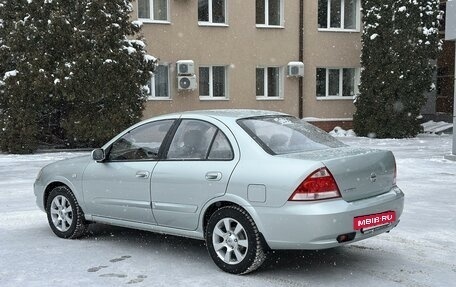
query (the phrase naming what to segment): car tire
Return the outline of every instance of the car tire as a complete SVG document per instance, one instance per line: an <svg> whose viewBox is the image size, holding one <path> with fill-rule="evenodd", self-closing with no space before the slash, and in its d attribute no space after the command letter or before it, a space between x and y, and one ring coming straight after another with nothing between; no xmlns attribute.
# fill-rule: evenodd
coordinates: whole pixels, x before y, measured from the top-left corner
<svg viewBox="0 0 456 287"><path fill-rule="evenodd" d="M266 258L263 242L259 231L251 216L243 209L237 206L226 206L215 211L210 218L207 225L205 234L206 244L209 253L216 265L221 269L226 272L234 274L246 274L255 270L260 267Z"/></svg>
<svg viewBox="0 0 456 287"><path fill-rule="evenodd" d="M88 225L84 219L84 215L74 195L67 186L56 186L49 194L46 204L46 210L49 224L52 230L58 237L70 239L75 239L85 235L88 229Z"/></svg>

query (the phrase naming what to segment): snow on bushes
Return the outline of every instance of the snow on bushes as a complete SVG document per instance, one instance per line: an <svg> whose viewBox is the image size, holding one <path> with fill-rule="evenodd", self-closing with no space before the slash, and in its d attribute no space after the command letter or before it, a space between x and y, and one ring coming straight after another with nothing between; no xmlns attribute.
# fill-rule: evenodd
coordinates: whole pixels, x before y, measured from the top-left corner
<svg viewBox="0 0 456 287"><path fill-rule="evenodd" d="M40 143L45 144L74 147L87 146L99 146L117 133L140 119L145 98L142 88L150 78L150 72L154 70L157 60L145 53L145 44L138 35L141 26L129 18L132 10L131 0L81 0L77 1L57 0L0 0L0 74L0 150L10 152L32 152Z"/></svg>
<svg viewBox="0 0 456 287"><path fill-rule="evenodd" d="M360 136L366 136L372 133L381 138L399 138L416 136L421 130L418 118L420 111L426 100L424 95L432 85L432 75L435 68L432 60L436 59L441 43L438 36L439 22L442 18L442 13L439 9L439 0L401 0L395 1L363 0L363 26L361 63L363 68L361 72L361 83L359 87L359 95L355 101L356 111L354 115L354 130Z"/></svg>

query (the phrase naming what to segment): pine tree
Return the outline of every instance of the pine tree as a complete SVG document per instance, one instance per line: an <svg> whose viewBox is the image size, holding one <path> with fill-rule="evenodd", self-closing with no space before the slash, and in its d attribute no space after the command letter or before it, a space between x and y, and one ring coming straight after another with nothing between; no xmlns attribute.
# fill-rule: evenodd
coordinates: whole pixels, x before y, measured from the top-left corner
<svg viewBox="0 0 456 287"><path fill-rule="evenodd" d="M10 152L28 152L34 150L39 143L47 143L75 147L100 145L120 131L140 119L145 97L143 88L156 64L155 58L146 55L144 43L139 36L140 26L129 19L132 8L130 0L79 0L75 1L57 0L2 0L1 14L0 39L5 43L0 50L0 58L6 61L0 67L1 76L8 71L16 71L15 77L7 76L0 91L0 146L2 150ZM12 18L11 11L17 11ZM26 118L20 112L27 113Z"/></svg>
<svg viewBox="0 0 456 287"><path fill-rule="evenodd" d="M362 0L364 29L362 37L363 46L361 60L363 68L361 75L360 94L355 101L356 111L354 115L354 128L356 133L361 136L370 136L382 138L400 138L416 136L420 132L419 117L421 109L425 102L424 93L432 88L432 75L435 68L431 61L437 57L441 43L438 37L439 22L442 16L438 0L400 0L396 1Z"/></svg>
<svg viewBox="0 0 456 287"><path fill-rule="evenodd" d="M145 54L145 43L139 39L132 39L132 36L139 32L139 25L130 21L131 5L129 1L119 0L105 0L103 1L86 1L81 19L81 24L76 32L75 53L77 57L71 63L72 79L69 84L68 94L71 107L68 115L63 124L66 130L71 131L70 137L77 142L93 145L100 145L117 133L140 119L145 99L143 87L150 77L149 71L155 67L155 60L147 61L152 59Z"/></svg>
<svg viewBox="0 0 456 287"><path fill-rule="evenodd" d="M39 101L30 88L33 81L24 71L28 71L29 65L24 53L14 53L17 51L26 50L27 43L26 39L31 35L31 31L26 28L28 19L27 0L12 1L2 0L0 3L0 76L0 149L9 152L31 152L36 148L39 129L37 124L39 117L36 107L39 105Z"/></svg>

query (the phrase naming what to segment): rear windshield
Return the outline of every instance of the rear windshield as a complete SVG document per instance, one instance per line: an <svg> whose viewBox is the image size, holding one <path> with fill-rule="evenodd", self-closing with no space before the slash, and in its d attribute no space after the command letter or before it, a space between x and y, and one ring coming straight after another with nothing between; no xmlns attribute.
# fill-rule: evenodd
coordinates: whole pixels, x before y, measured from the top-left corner
<svg viewBox="0 0 456 287"><path fill-rule="evenodd" d="M267 152L271 154L285 154L320 150L345 146L345 145L322 130L297 118L289 116L263 116L238 120L238 124Z"/></svg>

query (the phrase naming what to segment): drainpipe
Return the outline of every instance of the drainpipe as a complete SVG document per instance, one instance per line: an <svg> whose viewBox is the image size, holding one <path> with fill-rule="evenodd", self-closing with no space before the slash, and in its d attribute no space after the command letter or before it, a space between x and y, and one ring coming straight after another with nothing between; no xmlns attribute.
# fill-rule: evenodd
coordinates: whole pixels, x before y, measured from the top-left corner
<svg viewBox="0 0 456 287"><path fill-rule="evenodd" d="M452 150L452 154L448 155L447 155L443 158L450 160L456 161L456 46L455 48L455 64L454 83L454 94L453 113L453 135Z"/></svg>
<svg viewBox="0 0 456 287"><path fill-rule="evenodd" d="M455 61L454 84L454 94L453 113L453 137L452 150L452 154L448 156L445 157L448 159L455 160L456 162L456 41L455 43Z"/></svg>
<svg viewBox="0 0 456 287"><path fill-rule="evenodd" d="M456 129L455 131L456 123L456 47L454 50L454 78L453 91L454 89L453 98L453 156L455 156L456 158Z"/></svg>
<svg viewBox="0 0 456 287"><path fill-rule="evenodd" d="M303 39L304 19L304 0L300 0L299 25L299 61L304 62L303 51ZM299 104L299 118L303 119L303 100L304 102L303 95L304 97L303 90L303 77L299 77L299 89L298 94L299 100L298 98Z"/></svg>
<svg viewBox="0 0 456 287"><path fill-rule="evenodd" d="M456 45L456 5L456 1L454 0L452 1L447 1L446 6L446 23L445 25L446 29L445 34L446 40L455 41L455 47ZM454 83L454 96L453 119L453 137L452 150L452 154L444 157L447 159L456 161L456 46L455 48L455 60Z"/></svg>

